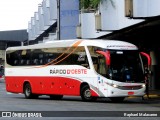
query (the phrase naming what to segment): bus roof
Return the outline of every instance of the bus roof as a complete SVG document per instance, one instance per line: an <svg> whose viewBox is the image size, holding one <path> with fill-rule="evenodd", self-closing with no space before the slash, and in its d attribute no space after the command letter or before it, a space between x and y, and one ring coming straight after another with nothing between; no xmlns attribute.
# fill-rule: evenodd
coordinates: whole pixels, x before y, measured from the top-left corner
<svg viewBox="0 0 160 120"><path fill-rule="evenodd" d="M71 40L61 40L49 41L45 43L41 43L32 45L25 46L9 47L6 49L6 51L11 50L16 50L33 49L49 48L56 47L64 47L81 46L94 46L103 48L108 49L113 49L130 50L135 50L139 49L133 44L128 42L116 40L106 40L98 39L94 40L82 39L73 39Z"/></svg>

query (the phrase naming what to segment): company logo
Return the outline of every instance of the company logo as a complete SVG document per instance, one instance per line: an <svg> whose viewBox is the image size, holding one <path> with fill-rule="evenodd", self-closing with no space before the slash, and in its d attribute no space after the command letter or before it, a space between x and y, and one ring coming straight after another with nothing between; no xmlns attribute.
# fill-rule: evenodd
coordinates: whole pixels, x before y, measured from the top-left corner
<svg viewBox="0 0 160 120"><path fill-rule="evenodd" d="M11 112L2 112L2 117L12 117L11 114Z"/></svg>
<svg viewBox="0 0 160 120"><path fill-rule="evenodd" d="M25 117L42 117L42 114L39 112L32 112L34 113L28 112L2 112L1 117L7 118L5 117L9 118L7 117L22 117L20 118Z"/></svg>
<svg viewBox="0 0 160 120"><path fill-rule="evenodd" d="M87 74L87 69L51 69L50 72L50 74Z"/></svg>

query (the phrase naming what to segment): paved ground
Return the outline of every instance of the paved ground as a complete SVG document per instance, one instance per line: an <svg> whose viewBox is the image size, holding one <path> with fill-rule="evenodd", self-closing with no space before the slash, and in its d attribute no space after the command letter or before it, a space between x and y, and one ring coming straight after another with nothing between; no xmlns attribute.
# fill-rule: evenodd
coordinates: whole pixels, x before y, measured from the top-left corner
<svg viewBox="0 0 160 120"><path fill-rule="evenodd" d="M150 90L149 93L149 97L150 99L155 98L160 98L160 90ZM145 95L144 98L148 99L147 95Z"/></svg>

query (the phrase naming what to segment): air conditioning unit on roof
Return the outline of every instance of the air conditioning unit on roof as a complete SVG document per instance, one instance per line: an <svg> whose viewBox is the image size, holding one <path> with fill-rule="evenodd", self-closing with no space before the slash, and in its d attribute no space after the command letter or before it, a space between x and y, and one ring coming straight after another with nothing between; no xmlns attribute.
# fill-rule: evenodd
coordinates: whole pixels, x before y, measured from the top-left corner
<svg viewBox="0 0 160 120"><path fill-rule="evenodd" d="M95 16L95 29L99 31L100 29L101 31L101 14L100 13L96 13Z"/></svg>
<svg viewBox="0 0 160 120"><path fill-rule="evenodd" d="M81 34L81 24L79 24L78 26L77 24L76 30L76 34L77 38L81 38L82 37Z"/></svg>
<svg viewBox="0 0 160 120"><path fill-rule="evenodd" d="M133 17L133 0L125 0L125 16L128 17Z"/></svg>

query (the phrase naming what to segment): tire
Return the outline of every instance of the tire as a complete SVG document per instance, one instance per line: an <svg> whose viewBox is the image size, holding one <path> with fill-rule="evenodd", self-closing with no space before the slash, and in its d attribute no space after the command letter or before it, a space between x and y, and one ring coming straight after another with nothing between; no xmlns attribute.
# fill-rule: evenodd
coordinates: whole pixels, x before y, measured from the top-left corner
<svg viewBox="0 0 160 120"><path fill-rule="evenodd" d="M55 100L59 100L63 98L63 95L50 95L50 99Z"/></svg>
<svg viewBox="0 0 160 120"><path fill-rule="evenodd" d="M95 102L96 98L97 97L93 97L92 98L91 93L90 89L88 85L86 85L82 87L81 92L81 97L83 101L93 101L94 100Z"/></svg>
<svg viewBox="0 0 160 120"><path fill-rule="evenodd" d="M25 98L30 99L35 97L37 97L33 95L32 92L31 86L28 82L27 84L25 84L24 88L24 92Z"/></svg>
<svg viewBox="0 0 160 120"><path fill-rule="evenodd" d="M126 98L124 97L110 97L111 101L114 102L124 102L122 101Z"/></svg>

